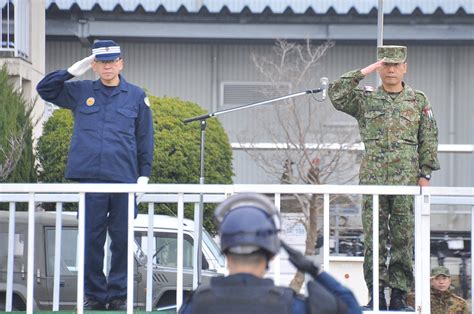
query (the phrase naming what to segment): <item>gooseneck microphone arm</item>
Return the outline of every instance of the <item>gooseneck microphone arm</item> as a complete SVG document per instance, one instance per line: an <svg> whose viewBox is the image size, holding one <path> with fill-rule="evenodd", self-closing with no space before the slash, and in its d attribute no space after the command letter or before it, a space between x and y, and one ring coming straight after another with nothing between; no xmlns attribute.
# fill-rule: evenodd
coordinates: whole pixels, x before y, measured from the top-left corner
<svg viewBox="0 0 474 314"><path fill-rule="evenodd" d="M326 89L323 86L320 88L312 90L308 90L279 97L266 100L259 102L239 106L210 113L204 115L198 116L183 120L185 124L195 121L203 120L223 114L244 109L258 106L267 104L278 101L295 97L307 94L314 94L322 92Z"/></svg>
<svg viewBox="0 0 474 314"><path fill-rule="evenodd" d="M204 159L205 135L207 124L207 119L213 117L223 114L254 107L307 94L314 94L322 92L325 93L327 86L327 77L326 80L326 86L321 79L321 87L317 89L304 91L263 101L213 112L203 115L192 117L182 121L186 124L195 121L200 121L200 128L201 132L200 143L200 178L199 183L203 185L205 183L204 172ZM202 282L201 269L202 271L202 236L203 214L204 210L203 193L200 194L199 211L195 216L197 220L197 225L194 229L196 233L195 238L194 252L193 253L194 257L193 261L195 261L193 266L193 290L197 288Z"/></svg>

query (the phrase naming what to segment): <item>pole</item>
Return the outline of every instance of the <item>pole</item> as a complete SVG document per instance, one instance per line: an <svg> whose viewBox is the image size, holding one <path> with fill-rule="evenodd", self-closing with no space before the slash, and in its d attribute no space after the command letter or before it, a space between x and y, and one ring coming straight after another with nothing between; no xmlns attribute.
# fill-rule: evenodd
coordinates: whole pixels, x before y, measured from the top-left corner
<svg viewBox="0 0 474 314"><path fill-rule="evenodd" d="M203 195L201 192L200 194L199 211L198 215L199 219L198 221L197 240L197 254L196 258L197 262L197 266L195 271L196 273L198 286L201 284L202 274L201 275L202 267L202 232L203 218L204 208ZM205 157L205 135L207 124L207 120L205 119L200 121L201 128L200 149L200 178L199 183L204 186L205 182L205 174L204 169L205 169L204 165Z"/></svg>
<svg viewBox="0 0 474 314"><path fill-rule="evenodd" d="M384 0L379 0L378 3L378 7L377 26L377 47L383 45L383 36L384 16ZM381 85L381 79L378 75L377 78L377 85Z"/></svg>
<svg viewBox="0 0 474 314"><path fill-rule="evenodd" d="M199 182L202 186L205 184L204 167L205 133L207 125L207 119L213 117L223 114L267 104L281 100L287 99L307 94L314 94L319 93L326 89L326 84L320 88L313 90L308 90L300 92L255 103L240 106L223 110L217 111L183 120L185 124L195 121L200 121L200 130L201 134L200 141L200 177ZM197 216L199 219L196 230L195 230L197 251L196 259L197 261L196 266L193 270L193 276L197 277L198 284L201 284L202 272L202 231L204 207L203 194L200 194L199 212Z"/></svg>
<svg viewBox="0 0 474 314"><path fill-rule="evenodd" d="M471 154L471 186L473 186L474 180L474 154ZM472 226L474 226L474 206L471 206L471 235L471 239L474 234L474 230ZM472 261L474 249L474 241L471 240L471 273L472 275L474 272L474 264ZM474 296L474 291L473 286L474 288L474 283L471 278L471 300L473 300ZM471 125L472 135L474 136L474 119L472 119ZM474 138L473 136L472 139L473 143L474 142Z"/></svg>

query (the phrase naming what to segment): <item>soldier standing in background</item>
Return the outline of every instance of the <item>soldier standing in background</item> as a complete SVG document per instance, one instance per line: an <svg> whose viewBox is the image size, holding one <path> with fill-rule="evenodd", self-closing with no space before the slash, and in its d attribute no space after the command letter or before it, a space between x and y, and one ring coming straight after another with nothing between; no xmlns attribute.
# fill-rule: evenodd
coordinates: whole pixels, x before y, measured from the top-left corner
<svg viewBox="0 0 474 314"><path fill-rule="evenodd" d="M469 313L466 301L462 298L458 296L452 291L451 282L451 278L449 270L443 266L432 268L431 275L431 313L436 314L465 314Z"/></svg>
<svg viewBox="0 0 474 314"><path fill-rule="evenodd" d="M357 118L362 140L365 146L365 154L361 164L359 177L361 185L411 185L428 186L432 171L440 169L437 155L438 131L430 103L423 92L413 89L402 80L407 70L407 48L403 46L381 46L377 48L378 61L360 70L351 71L343 75L329 85L328 94L335 108ZM412 310L406 304L406 296L412 285L413 279L413 268L412 264L414 236L413 196L402 196L380 195L379 240L380 249L379 268L380 273L379 290L380 310L386 310L387 306L384 291L385 287L391 287L390 310ZM372 297L366 308L373 309L372 282L372 196L363 196L362 220L365 236L364 277ZM359 82L374 71L378 72L383 84L376 89L368 87L362 89L358 88ZM388 245L391 246L389 257Z"/></svg>

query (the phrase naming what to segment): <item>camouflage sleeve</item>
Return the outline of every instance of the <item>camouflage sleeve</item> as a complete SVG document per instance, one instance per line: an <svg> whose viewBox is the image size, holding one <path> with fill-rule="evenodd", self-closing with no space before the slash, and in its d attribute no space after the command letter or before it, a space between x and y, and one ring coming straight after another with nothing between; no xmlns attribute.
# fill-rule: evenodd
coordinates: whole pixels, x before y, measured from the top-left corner
<svg viewBox="0 0 474 314"><path fill-rule="evenodd" d="M424 174L431 174L432 171L441 169L440 167L437 155L438 145L438 130L435 118L434 117L431 105L425 95L421 91L416 91L416 97L421 109L420 125L418 132L418 150L420 171Z"/></svg>
<svg viewBox="0 0 474 314"><path fill-rule="evenodd" d="M344 74L338 79L330 83L328 89L328 95L333 105L336 109L344 112L356 118L360 116L364 98L363 91L357 88L360 81L366 77L358 70L354 70Z"/></svg>

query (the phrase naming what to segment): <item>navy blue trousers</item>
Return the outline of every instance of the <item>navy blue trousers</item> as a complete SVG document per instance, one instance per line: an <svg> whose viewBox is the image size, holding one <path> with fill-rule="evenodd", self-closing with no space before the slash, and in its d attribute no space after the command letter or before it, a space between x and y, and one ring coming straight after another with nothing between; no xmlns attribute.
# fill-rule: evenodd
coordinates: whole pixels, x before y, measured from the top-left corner
<svg viewBox="0 0 474 314"><path fill-rule="evenodd" d="M84 257L85 261L84 272L84 294L89 298L93 298L104 303L113 299L126 297L127 291L127 245L128 223L128 194L124 193L120 194L116 193L86 193L85 214L85 253ZM103 273L104 248L107 232L108 231L111 241L110 245L111 255L111 265L108 277ZM137 213L137 208L135 205L135 218Z"/></svg>

